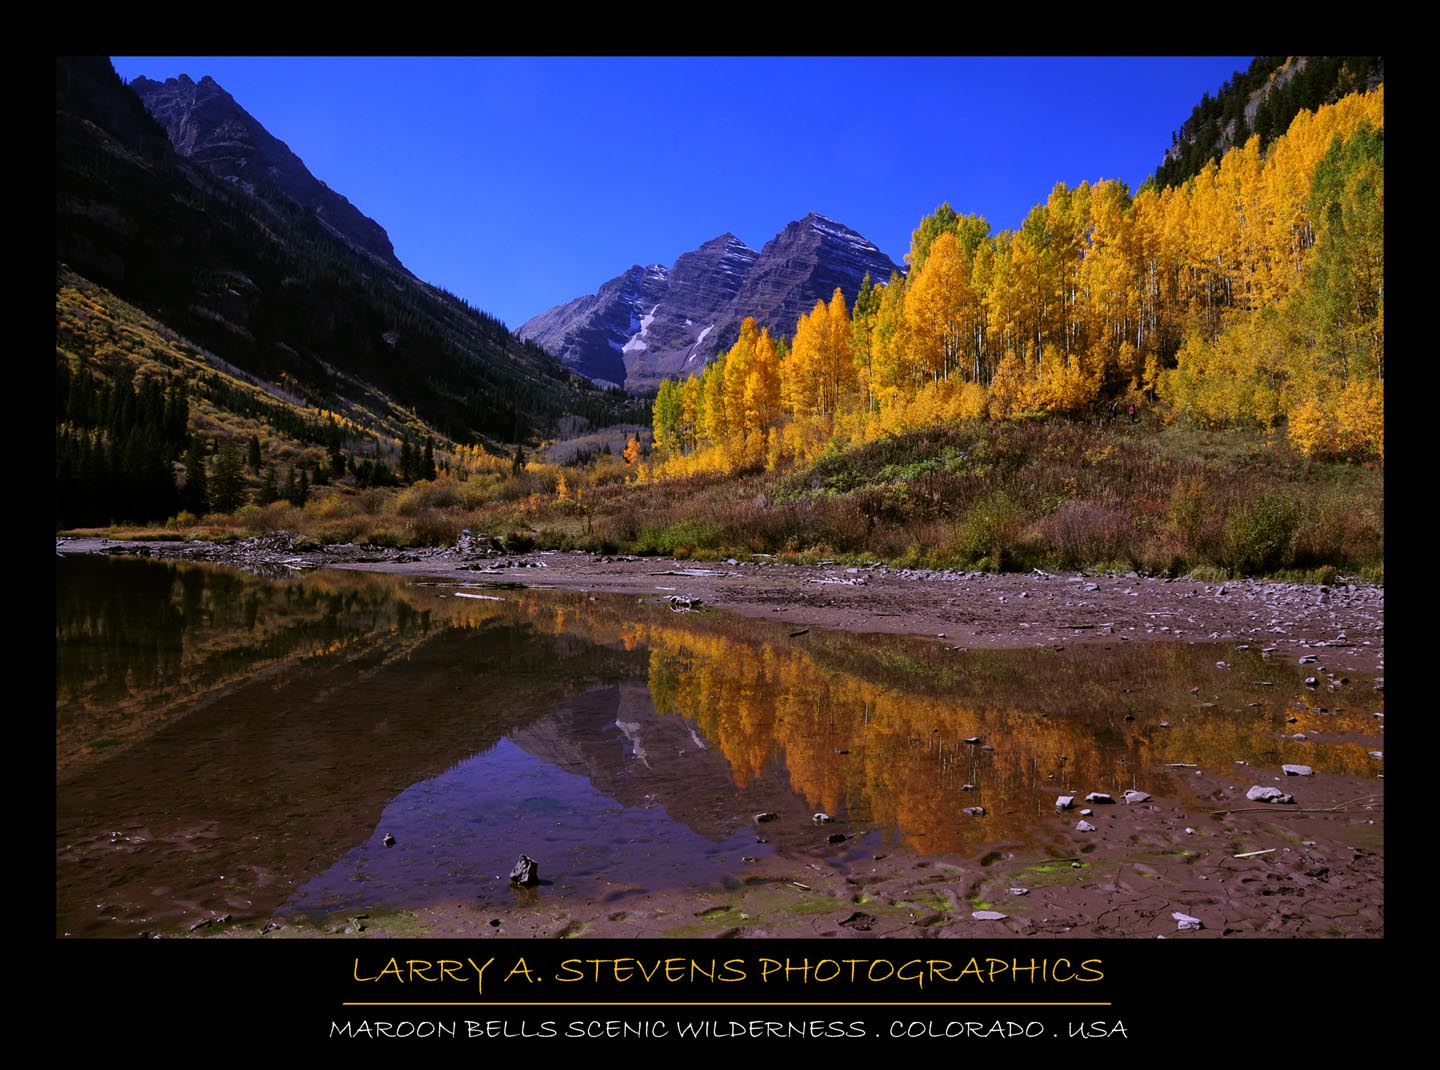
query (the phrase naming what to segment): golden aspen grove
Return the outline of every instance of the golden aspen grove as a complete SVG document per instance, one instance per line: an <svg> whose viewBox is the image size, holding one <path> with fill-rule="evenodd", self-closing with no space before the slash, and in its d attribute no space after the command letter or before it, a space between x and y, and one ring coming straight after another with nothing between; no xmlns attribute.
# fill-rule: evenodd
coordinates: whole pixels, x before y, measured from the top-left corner
<svg viewBox="0 0 1440 1070"><path fill-rule="evenodd" d="M1121 181L1057 185L1016 230L991 234L988 222L943 205L914 231L906 275L864 287L849 308L839 290L800 318L788 347L748 320L736 345L693 378L663 383L655 401L652 479L813 463L822 453L913 430L984 417L1001 420L1160 405L1164 417L1204 428L1281 429L1302 457L1384 461L1383 87L1300 115L1262 156L1257 135L1179 187L1146 186L1132 195Z"/></svg>

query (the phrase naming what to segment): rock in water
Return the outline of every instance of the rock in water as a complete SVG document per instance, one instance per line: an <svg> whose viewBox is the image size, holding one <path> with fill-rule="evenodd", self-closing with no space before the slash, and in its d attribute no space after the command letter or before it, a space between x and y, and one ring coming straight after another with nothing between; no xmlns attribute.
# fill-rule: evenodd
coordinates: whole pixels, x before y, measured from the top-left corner
<svg viewBox="0 0 1440 1070"><path fill-rule="evenodd" d="M395 837L391 834L388 833L383 836L382 842L387 848L395 845L396 841Z"/></svg>
<svg viewBox="0 0 1440 1070"><path fill-rule="evenodd" d="M972 912L972 918L976 920L989 921L1004 920L1009 916L1001 912L992 910L977 910Z"/></svg>
<svg viewBox="0 0 1440 1070"><path fill-rule="evenodd" d="M538 863L527 855L522 854L510 873L509 879L511 883L527 887L539 885L538 868Z"/></svg>

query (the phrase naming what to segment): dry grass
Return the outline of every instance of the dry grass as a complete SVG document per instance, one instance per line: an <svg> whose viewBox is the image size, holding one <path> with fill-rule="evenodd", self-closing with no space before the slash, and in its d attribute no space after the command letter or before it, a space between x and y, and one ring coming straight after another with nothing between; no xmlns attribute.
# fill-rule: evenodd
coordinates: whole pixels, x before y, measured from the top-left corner
<svg viewBox="0 0 1440 1070"><path fill-rule="evenodd" d="M1361 575L1383 579L1383 472L1348 466L1306 466L1283 446L1240 434L1229 436L1049 420L1007 424L977 422L907 434L826 455L809 467L786 473L696 476L659 483L637 482L617 457L583 468L532 463L517 475L490 471L462 481L447 477L401 489L320 487L303 509L283 503L243 507L231 517L177 518L166 531L223 538L284 528L323 543L349 542L403 547L451 544L463 529L488 535L509 548L573 548L702 557L768 553L794 559L882 560L903 565L1009 569L1034 567L1135 569L1174 574ZM557 480L563 471L570 498L557 497Z"/></svg>

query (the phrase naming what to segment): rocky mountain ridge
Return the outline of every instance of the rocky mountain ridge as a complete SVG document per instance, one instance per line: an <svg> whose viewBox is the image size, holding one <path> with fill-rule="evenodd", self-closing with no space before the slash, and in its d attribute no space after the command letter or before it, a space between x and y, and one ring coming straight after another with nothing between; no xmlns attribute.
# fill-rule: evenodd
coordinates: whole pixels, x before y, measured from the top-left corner
<svg viewBox="0 0 1440 1070"><path fill-rule="evenodd" d="M302 160L244 109L210 75L203 76L198 83L183 74L160 83L140 75L129 84L152 116L165 129L175 152L253 194L266 185L312 212L322 227L352 248L404 271L385 229L311 173Z"/></svg>
<svg viewBox="0 0 1440 1070"><path fill-rule="evenodd" d="M733 234L725 233L680 256L668 270L660 265L636 266L587 295L530 318L517 332L521 338L538 344L592 381L639 391L655 388L663 379L698 373L708 361L734 344L744 317L752 316L775 335L790 335L800 315L811 310L816 300L828 300L837 286L852 302L867 273L877 283L902 269L860 233L815 212L787 225L757 253Z"/></svg>

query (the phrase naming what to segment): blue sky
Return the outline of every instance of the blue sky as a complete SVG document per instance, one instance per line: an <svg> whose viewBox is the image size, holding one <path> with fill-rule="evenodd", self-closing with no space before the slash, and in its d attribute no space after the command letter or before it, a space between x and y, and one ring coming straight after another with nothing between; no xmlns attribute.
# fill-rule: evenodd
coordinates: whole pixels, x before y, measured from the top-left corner
<svg viewBox="0 0 1440 1070"><path fill-rule="evenodd" d="M513 326L558 303L586 294L635 263L671 263L679 254L729 230L757 250L789 222L815 210L857 229L900 263L919 219L947 199L957 211L982 214L996 231L1015 227L1056 183L1119 177L1135 189L1151 172L1203 92L1213 92L1252 57L1090 58L603 58L113 57L123 78L210 75L324 181L386 227L400 259L418 276L455 292Z"/></svg>

